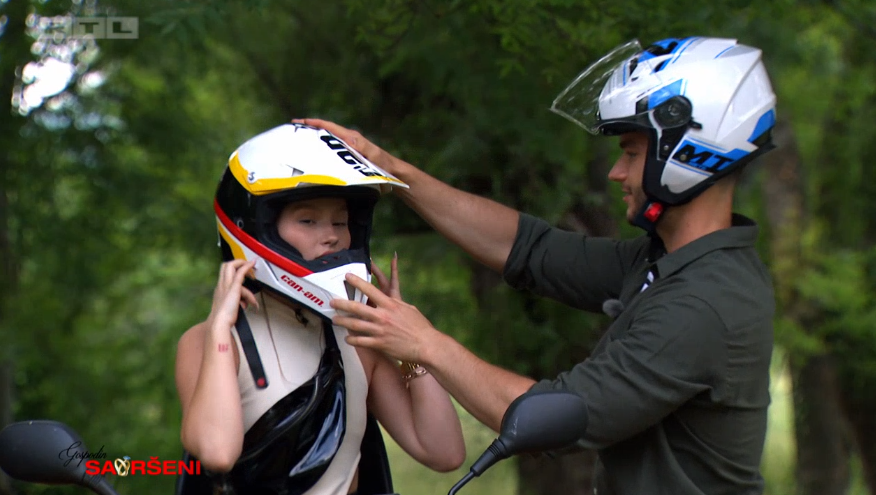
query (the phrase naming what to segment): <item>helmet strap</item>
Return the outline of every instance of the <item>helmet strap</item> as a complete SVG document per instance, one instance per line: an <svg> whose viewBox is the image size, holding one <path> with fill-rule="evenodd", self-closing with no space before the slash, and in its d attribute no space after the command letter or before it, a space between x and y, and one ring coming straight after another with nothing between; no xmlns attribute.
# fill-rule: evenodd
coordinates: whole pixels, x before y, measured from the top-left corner
<svg viewBox="0 0 876 495"><path fill-rule="evenodd" d="M246 318L243 308L239 306L237 321L235 325L240 341L242 347L257 389L263 389L268 386L268 382L250 326Z"/></svg>
<svg viewBox="0 0 876 495"><path fill-rule="evenodd" d="M635 216L632 222L634 225L643 229L650 234L656 233L656 224L662 217L667 207L663 203L656 201L648 200Z"/></svg>

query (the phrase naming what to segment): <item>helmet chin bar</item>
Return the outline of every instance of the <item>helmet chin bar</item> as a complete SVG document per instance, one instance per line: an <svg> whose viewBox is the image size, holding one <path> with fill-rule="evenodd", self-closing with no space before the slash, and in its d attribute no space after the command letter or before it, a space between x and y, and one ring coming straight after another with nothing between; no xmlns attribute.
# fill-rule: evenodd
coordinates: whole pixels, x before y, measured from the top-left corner
<svg viewBox="0 0 876 495"><path fill-rule="evenodd" d="M632 224L643 229L650 234L655 233L657 224L664 215L668 207L681 205L689 202L701 193L714 182L712 177L695 187L679 193L673 193L661 183L662 176L670 155L691 125L692 121L679 127L667 128L652 127L647 130L649 141L647 154L643 172L642 189L647 199L645 203L635 215Z"/></svg>

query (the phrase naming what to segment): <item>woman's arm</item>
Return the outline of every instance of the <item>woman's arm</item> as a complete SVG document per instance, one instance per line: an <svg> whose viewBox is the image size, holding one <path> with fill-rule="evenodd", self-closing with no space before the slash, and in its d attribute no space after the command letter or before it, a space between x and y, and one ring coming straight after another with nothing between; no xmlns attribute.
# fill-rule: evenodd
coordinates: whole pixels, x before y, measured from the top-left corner
<svg viewBox="0 0 876 495"><path fill-rule="evenodd" d="M185 449L200 460L204 467L211 470L225 472L230 471L242 451L243 439L243 420L237 377L239 358L231 329L237 319L237 309L242 300L252 304L257 304L253 295L242 286L243 278L254 264L240 259L222 264L219 281L214 292L213 308L207 320L194 326L182 336L178 345L176 363L176 384L182 407L181 441Z"/></svg>
<svg viewBox="0 0 876 495"><path fill-rule="evenodd" d="M368 408L397 443L410 455L418 461L434 470L444 472L458 468L465 459L465 449L459 417L447 393L430 374L412 379L406 387L400 370L393 360L378 352L363 348L357 348L369 379ZM396 255L391 262L391 279L387 278L377 265L372 264L372 270L383 292L391 297L401 298Z"/></svg>
<svg viewBox="0 0 876 495"><path fill-rule="evenodd" d="M384 355L368 349L357 348L366 370L371 369L368 399L368 408L399 446L419 462L436 471L445 472L458 468L465 461L465 449L459 417L448 394L431 375L427 374L411 380L406 388L401 372L394 362Z"/></svg>

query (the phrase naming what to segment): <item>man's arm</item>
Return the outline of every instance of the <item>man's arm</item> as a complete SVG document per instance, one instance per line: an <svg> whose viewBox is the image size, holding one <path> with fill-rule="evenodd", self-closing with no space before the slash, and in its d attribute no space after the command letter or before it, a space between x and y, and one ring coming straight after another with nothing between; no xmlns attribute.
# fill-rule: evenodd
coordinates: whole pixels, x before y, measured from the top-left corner
<svg viewBox="0 0 876 495"><path fill-rule="evenodd" d="M497 272L501 273L513 245L518 224L519 212L492 200L456 189L383 150L362 136L359 132L345 128L334 123L318 119L300 119L295 122L326 129L352 147L373 163L406 183L410 189L399 188L395 190L405 202L439 233L462 248L475 259Z"/></svg>
<svg viewBox="0 0 876 495"><path fill-rule="evenodd" d="M407 163L396 158L398 173L397 177L409 185L410 189L399 188L398 193L407 204L432 227L450 241L459 246L475 259L495 271L501 273L513 245L518 224L519 212L495 201L454 188Z"/></svg>
<svg viewBox="0 0 876 495"><path fill-rule="evenodd" d="M346 342L351 345L373 349L398 360L420 363L434 376L440 385L477 419L498 432L504 415L511 402L530 388L535 381L492 365L478 358L453 339L435 329L416 307L396 298L382 293L378 288L361 278L348 274L345 279L353 286L367 295L372 306L339 298L333 299L330 304L339 312L333 319L334 324L347 328L349 332Z"/></svg>
<svg viewBox="0 0 876 495"><path fill-rule="evenodd" d="M513 401L532 387L536 383L533 379L513 373L482 360L449 336L439 333L422 355L421 363L452 396L474 417L495 431L499 432L504 414Z"/></svg>
<svg viewBox="0 0 876 495"><path fill-rule="evenodd" d="M582 396L587 403L590 421L581 445L593 449L604 448L634 435L659 422L680 406L698 394L710 389L723 393L721 386L726 363L723 322L708 304L695 296L684 296L649 309L625 334L611 340L604 352L579 364L572 370L551 381L547 380L538 383L485 362L477 357L452 338L436 331L420 354L422 363L463 407L480 421L498 432L505 412L513 400L530 389L541 390L555 389L572 391Z"/></svg>
<svg viewBox="0 0 876 495"><path fill-rule="evenodd" d="M546 380L538 383L482 361L451 338L438 331L414 306L380 293L378 289L360 278L348 274L348 282L368 295L376 307L336 298L330 304L342 314L349 313L355 316L336 316L334 322L349 329L348 344L376 349L397 359L422 363L436 378L440 384L480 421L498 431L503 415L512 401L528 390L561 389L579 393L588 403L589 425L581 446L596 449L603 448L630 437L657 423L691 398L711 388L720 387L727 363L726 328L711 306L695 295L668 294L651 302L628 328L614 328L604 337L610 340L603 351L579 364L553 381Z"/></svg>
<svg viewBox="0 0 876 495"><path fill-rule="evenodd" d="M586 311L600 312L605 300L619 297L623 281L630 269L640 263L647 254L648 238L643 236L635 239L620 241L602 237L593 237L552 227L546 221L521 213L519 225L514 244L503 271L503 278L511 286L518 289L524 289Z"/></svg>

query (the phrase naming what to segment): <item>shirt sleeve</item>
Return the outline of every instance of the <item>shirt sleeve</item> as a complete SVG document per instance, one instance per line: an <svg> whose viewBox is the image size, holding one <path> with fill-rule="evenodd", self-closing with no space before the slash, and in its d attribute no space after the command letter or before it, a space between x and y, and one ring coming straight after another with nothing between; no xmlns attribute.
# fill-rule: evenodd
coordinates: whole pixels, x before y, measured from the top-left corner
<svg viewBox="0 0 876 495"><path fill-rule="evenodd" d="M554 380L544 380L535 384L531 390L565 389L580 394L588 405L588 428L578 447L600 449L629 438L659 422L682 404L699 394L716 387L726 361L725 326L710 305L693 295L676 296L649 304L625 332L614 337L615 330L610 330L606 337L610 339L603 351L561 374Z"/></svg>
<svg viewBox="0 0 876 495"><path fill-rule="evenodd" d="M624 241L598 237L590 237L580 233L566 231L550 226L547 222L521 212L516 238L503 271L503 277L508 284L517 289L525 289L542 296L551 298L573 307L589 311L600 312L604 300L618 297L626 274L638 259L645 256L647 245L647 237Z"/></svg>

